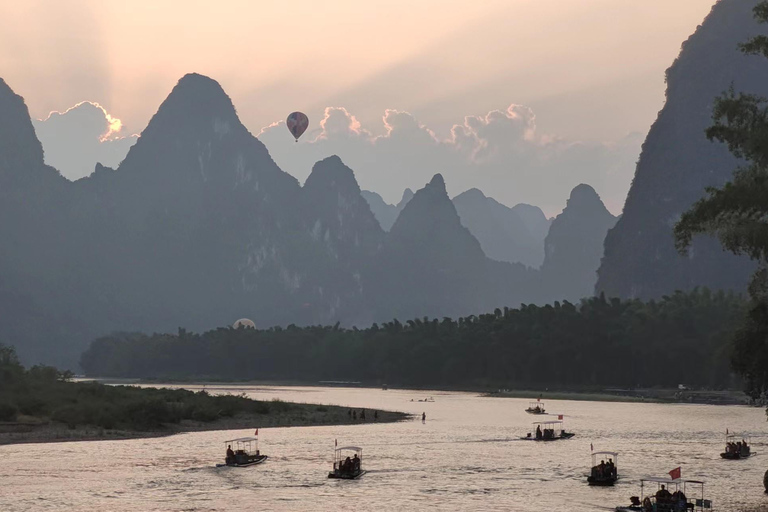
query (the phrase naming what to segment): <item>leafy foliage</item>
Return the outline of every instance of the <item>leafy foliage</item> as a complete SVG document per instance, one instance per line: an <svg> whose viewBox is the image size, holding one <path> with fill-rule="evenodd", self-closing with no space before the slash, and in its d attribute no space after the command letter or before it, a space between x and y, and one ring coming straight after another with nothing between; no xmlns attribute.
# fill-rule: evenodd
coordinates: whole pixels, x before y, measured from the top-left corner
<svg viewBox="0 0 768 512"><path fill-rule="evenodd" d="M180 329L178 334L116 335L96 339L82 356L81 365L90 376L196 379L211 378L230 380L266 379L307 381L354 380L416 386L438 385L511 387L530 386L676 386L682 382L695 386L724 387L731 384L729 338L744 315L744 302L739 296L699 289L689 294L679 293L646 303L636 300L591 298L578 305L567 302L544 306L524 305L518 309L497 309L492 313L455 319L421 318L402 323L396 320L364 329L323 326L273 328L266 330L221 328L197 335Z"/></svg>

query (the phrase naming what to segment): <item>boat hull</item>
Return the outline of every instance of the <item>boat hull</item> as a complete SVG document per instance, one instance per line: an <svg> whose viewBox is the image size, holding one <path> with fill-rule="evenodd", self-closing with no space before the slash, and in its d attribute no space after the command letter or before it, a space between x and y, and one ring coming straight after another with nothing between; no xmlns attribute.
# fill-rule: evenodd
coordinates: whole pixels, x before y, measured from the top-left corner
<svg viewBox="0 0 768 512"><path fill-rule="evenodd" d="M366 472L365 470L361 470L354 473L342 473L340 474L335 472L331 472L327 475L329 479L339 479L352 480L357 479L364 475Z"/></svg>
<svg viewBox="0 0 768 512"><path fill-rule="evenodd" d="M535 415L541 415L546 414L546 412L542 410L536 411L538 410L526 409L525 412Z"/></svg>
<svg viewBox="0 0 768 512"><path fill-rule="evenodd" d="M591 476L588 479L588 484L591 486L613 486L619 478L599 479L595 478Z"/></svg>
<svg viewBox="0 0 768 512"><path fill-rule="evenodd" d="M739 460L747 458L755 454L751 452L749 454L745 454L735 453L737 454L724 452L720 454L721 458L729 460Z"/></svg>
<svg viewBox="0 0 768 512"><path fill-rule="evenodd" d="M524 440L542 442L549 442L570 439L576 435L573 433L565 433L560 436L548 438L536 438L532 436L528 437L522 437L519 439Z"/></svg>
<svg viewBox="0 0 768 512"><path fill-rule="evenodd" d="M233 463L217 464L216 467L247 467L260 464L267 460L268 456L266 455L261 455L247 462L237 463Z"/></svg>

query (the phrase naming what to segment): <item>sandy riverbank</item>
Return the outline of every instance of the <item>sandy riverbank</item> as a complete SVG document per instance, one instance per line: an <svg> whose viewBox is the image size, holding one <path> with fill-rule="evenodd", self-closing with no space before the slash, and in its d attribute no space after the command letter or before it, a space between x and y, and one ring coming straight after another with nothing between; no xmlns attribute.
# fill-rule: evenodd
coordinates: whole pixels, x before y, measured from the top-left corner
<svg viewBox="0 0 768 512"><path fill-rule="evenodd" d="M289 410L275 413L257 414L241 414L208 422L185 420L177 424L168 424L162 430L146 431L135 431L120 429L106 429L89 426L79 426L71 428L64 424L32 418L21 418L15 422L0 422L0 445L49 442L113 440L159 437L188 432L222 430L236 430L262 428L360 424L367 423L384 423L402 421L410 417L407 413L369 409L354 409L359 418L354 420L350 414L351 409L344 407L309 404L299 404L291 403ZM359 419L360 413L365 410L365 420Z"/></svg>

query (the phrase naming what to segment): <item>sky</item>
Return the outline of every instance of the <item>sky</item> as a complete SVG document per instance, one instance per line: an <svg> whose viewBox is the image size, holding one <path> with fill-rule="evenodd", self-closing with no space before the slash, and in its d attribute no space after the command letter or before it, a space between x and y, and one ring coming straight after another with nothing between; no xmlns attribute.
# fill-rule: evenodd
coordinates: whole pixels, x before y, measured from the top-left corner
<svg viewBox="0 0 768 512"><path fill-rule="evenodd" d="M140 133L177 80L187 72L199 72L219 81L232 99L244 124L265 142L279 165L303 181L315 160L334 150L354 169L362 187L380 192L388 202L396 202L405 187L419 188L436 172L443 172L453 195L474 186L505 203L530 202L553 214L563 207L569 188L589 179L614 213L620 212L643 138L664 102L664 72L679 52L681 45L708 13L715 0L486 0L482 2L439 0L219 1L72 0L65 2L0 0L0 77L25 98L50 161L72 180L90 173L96 160L116 166L132 140L116 140ZM310 116L310 130L299 145L291 145L284 126L274 125L296 109ZM82 132L84 150L66 153L66 148L75 148Z"/></svg>

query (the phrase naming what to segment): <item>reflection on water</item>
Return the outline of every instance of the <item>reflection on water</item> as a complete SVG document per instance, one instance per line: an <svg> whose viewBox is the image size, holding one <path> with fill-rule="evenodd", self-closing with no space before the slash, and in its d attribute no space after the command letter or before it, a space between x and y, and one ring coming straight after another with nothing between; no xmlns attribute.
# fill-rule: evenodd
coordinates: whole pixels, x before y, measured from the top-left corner
<svg viewBox="0 0 768 512"><path fill-rule="evenodd" d="M265 464L247 468L214 468L223 456L223 440L238 435L251 435L253 431L192 433L156 439L0 446L0 511L58 510L105 511L345 510L459 510L570 511L611 510L639 491L639 476L661 476L681 465L684 478L703 478L717 510L736 510L767 503L761 479L768 466L768 439L760 436L767 431L763 409L726 406L633 404L546 400L548 412L565 415L566 429L576 432L576 438L552 443L535 443L518 439L529 431L531 422L541 418L524 413L528 400L478 397L474 394L372 389L229 386L206 387L209 392L247 393L250 397L398 410L420 415L418 419L398 424L369 424L353 426L261 429L261 451L271 457ZM363 446L367 474L358 481L327 480L334 442ZM613 488L592 488L585 485L590 463L590 442L596 450L619 451L620 484ZM755 457L742 461L720 460L726 429L752 432ZM435 403L410 402L433 395ZM427 424L421 424L420 413L426 412Z"/></svg>

